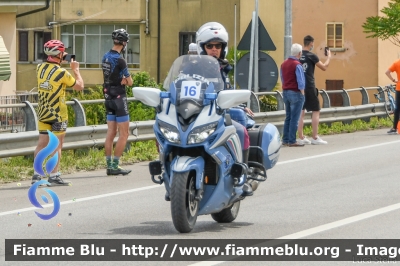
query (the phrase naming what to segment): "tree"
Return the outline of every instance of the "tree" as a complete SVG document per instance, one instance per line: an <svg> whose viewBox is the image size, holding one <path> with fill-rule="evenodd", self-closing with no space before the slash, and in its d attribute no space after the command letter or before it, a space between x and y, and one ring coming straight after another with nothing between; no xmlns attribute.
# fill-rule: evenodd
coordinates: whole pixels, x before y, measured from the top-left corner
<svg viewBox="0 0 400 266"><path fill-rule="evenodd" d="M365 30L362 32L369 34L366 38L378 38L382 40L388 40L395 45L400 47L400 35L399 37L400 29L400 0L390 0L387 7L385 7L380 11L385 15L381 16L377 16L367 17L366 22L362 26Z"/></svg>

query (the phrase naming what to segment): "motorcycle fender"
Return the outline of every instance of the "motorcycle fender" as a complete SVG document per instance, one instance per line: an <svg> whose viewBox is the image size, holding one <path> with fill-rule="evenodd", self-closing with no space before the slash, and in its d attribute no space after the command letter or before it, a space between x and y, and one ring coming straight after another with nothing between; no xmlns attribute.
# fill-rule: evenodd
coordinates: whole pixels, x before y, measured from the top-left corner
<svg viewBox="0 0 400 266"><path fill-rule="evenodd" d="M197 171L196 172L196 189L202 189L203 185L203 174L205 163L204 159L200 156L195 158L187 156L180 156L182 157L177 156L179 157L174 158L171 164L171 177L170 184L172 184L173 180L173 174L176 172L187 172L193 170Z"/></svg>

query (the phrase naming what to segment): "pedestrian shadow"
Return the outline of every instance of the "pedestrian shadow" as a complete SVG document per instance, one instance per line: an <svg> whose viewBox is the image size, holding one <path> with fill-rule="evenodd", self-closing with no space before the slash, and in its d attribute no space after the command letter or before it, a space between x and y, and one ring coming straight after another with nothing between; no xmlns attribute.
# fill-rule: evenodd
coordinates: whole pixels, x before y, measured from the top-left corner
<svg viewBox="0 0 400 266"><path fill-rule="evenodd" d="M0 191L3 190L27 190L31 187L30 183L29 185L19 185L21 186L16 185L14 186L15 185L0 186Z"/></svg>
<svg viewBox="0 0 400 266"><path fill-rule="evenodd" d="M144 222L139 225L127 227L120 228L116 228L111 230L110 234L125 235L131 235L154 236L171 236L175 235L180 234L175 228L172 221L151 221L147 222ZM206 232L222 232L229 229L236 229L245 227L253 225L253 223L243 222L222 223L218 223L213 221L198 221L193 229L190 233L191 235L202 234Z"/></svg>

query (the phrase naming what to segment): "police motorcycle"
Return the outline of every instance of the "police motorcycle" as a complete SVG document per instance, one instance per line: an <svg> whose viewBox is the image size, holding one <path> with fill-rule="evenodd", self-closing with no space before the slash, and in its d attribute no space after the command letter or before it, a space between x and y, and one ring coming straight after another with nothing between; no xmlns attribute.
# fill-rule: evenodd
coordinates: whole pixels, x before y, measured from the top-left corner
<svg viewBox="0 0 400 266"><path fill-rule="evenodd" d="M259 182L267 180L266 171L274 166L278 160L281 144L279 132L272 124L262 125L255 125L249 129L251 133L249 163L243 163L242 144L228 114L228 109L248 100L251 92L247 90L223 90L224 84L219 71L219 63L215 58L205 55L183 55L175 60L164 83L164 88L168 91L161 91L155 88L133 87L133 93L135 98L145 104L154 107L157 113L154 127L154 131L159 147L159 160L151 162L149 166L150 174L153 182L160 184L164 183L166 191L166 200L170 200L172 220L176 230L182 233L189 233L194 227L198 216L210 214L215 221L221 223L229 223L235 220L239 212L240 203L245 197L243 187L246 181L251 180Z"/></svg>

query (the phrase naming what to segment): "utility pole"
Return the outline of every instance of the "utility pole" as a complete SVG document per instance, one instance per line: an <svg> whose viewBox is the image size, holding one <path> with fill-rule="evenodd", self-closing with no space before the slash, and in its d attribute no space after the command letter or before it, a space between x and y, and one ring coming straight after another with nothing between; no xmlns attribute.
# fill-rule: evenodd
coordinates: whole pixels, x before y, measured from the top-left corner
<svg viewBox="0 0 400 266"><path fill-rule="evenodd" d="M292 0L285 0L285 29L284 46L285 50L284 51L284 60L288 58L290 54L292 42Z"/></svg>
<svg viewBox="0 0 400 266"><path fill-rule="evenodd" d="M254 92L257 93L259 92L259 82L258 78L259 68L259 28L258 17L259 19L258 10L258 0L255 0L255 23L254 42L254 83L253 88L254 86Z"/></svg>

